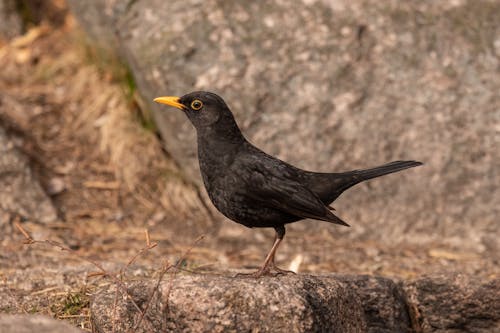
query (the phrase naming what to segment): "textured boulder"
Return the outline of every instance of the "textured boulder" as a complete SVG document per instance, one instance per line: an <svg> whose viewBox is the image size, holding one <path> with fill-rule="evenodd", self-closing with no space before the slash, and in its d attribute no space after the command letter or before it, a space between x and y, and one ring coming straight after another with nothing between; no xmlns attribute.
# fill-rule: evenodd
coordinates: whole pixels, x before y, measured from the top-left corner
<svg viewBox="0 0 500 333"><path fill-rule="evenodd" d="M195 90L210 90L220 93L227 101L248 138L266 151L304 168L327 171L369 167L395 159L417 159L426 163L425 167L386 177L347 192L336 205L340 216L356 225L349 233L389 238L393 241L419 242L434 239L465 250L482 251L493 246L499 234L496 222L500 212L500 160L498 119L500 82L498 72L500 61L500 3L496 1L463 1L375 2L362 0L278 2L274 1L245 3L208 0L171 1L151 0L124 3L110 0L72 1L73 11L83 24L102 44L113 45L131 67L141 94L148 101L159 95L183 94ZM194 130L182 113L151 104L168 150L192 179L199 181Z"/></svg>
<svg viewBox="0 0 500 333"><path fill-rule="evenodd" d="M367 325L367 332L374 333L390 333L394 332L403 333L412 333L413 331L406 301L406 297L404 291L401 286L390 279L381 277L377 277L366 275L354 276L356 275L347 275L343 276L336 276L336 279L348 285L360 299L364 312Z"/></svg>
<svg viewBox="0 0 500 333"><path fill-rule="evenodd" d="M100 48L107 48L107 51L116 52L120 46L116 32L118 20L126 13L132 3L125 1L89 1L69 0L68 3L72 12L79 20L84 27L86 31L93 40L98 43Z"/></svg>
<svg viewBox="0 0 500 333"><path fill-rule="evenodd" d="M366 328L363 311L358 297L345 285L331 277L295 276L255 279L189 275L178 275L173 282L167 280L160 285L160 297L154 297L143 320L138 326L140 314L126 299L120 297L115 309L113 305L115 300L115 291L108 288L102 290L94 296L91 306L92 319L97 332L112 332L114 327L116 331L121 332L131 328L136 332L167 331L184 332L324 332L366 332ZM134 282L129 288L129 292L140 307L144 308L156 283L155 281Z"/></svg>
<svg viewBox="0 0 500 333"><path fill-rule="evenodd" d="M33 332L42 333L81 333L84 332L64 322L56 320L47 316L35 315L14 315L0 314L0 332L5 333L35 333Z"/></svg>
<svg viewBox="0 0 500 333"><path fill-rule="evenodd" d="M489 281L478 281L474 278L458 275L454 277L440 276L423 278L403 284L410 304L410 310L417 332L433 333L456 332L465 332L488 333L500 332L500 278Z"/></svg>
<svg viewBox="0 0 500 333"><path fill-rule="evenodd" d="M18 215L24 218L40 222L51 222L57 219L56 211L50 200L41 187L38 181L34 176L30 168L28 158L15 146L15 141L9 137L4 129L0 125L0 226L9 218Z"/></svg>
<svg viewBox="0 0 500 333"><path fill-rule="evenodd" d="M492 333L500 330L500 279L478 281L472 277L459 276L439 276L427 277L407 282L396 282L387 278L370 276L338 275L320 276L300 275L258 279L234 278L212 275L180 275L167 277L161 284L159 296L147 305L156 282L151 280L130 283L128 291L140 309L148 308L143 320L139 323L141 315L126 297L116 298L116 290L104 287L94 295L91 304L91 317L98 332L124 331L137 328L141 331L222 332L256 330L260 332L288 331L293 332L339 332L402 333L469 332Z"/></svg>

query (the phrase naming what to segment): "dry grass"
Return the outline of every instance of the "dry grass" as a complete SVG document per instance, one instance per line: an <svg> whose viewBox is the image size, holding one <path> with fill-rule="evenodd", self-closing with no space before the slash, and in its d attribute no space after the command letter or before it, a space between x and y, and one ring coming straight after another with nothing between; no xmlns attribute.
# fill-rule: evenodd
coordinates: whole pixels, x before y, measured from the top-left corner
<svg viewBox="0 0 500 333"><path fill-rule="evenodd" d="M76 27L73 19L68 15L64 24L56 28L48 24L33 27L26 34L0 47L0 100L8 102L10 107L0 108L0 117L9 128L15 130L20 139L20 147L32 160L34 170L50 194L62 220L48 225L41 225L34 221L22 221L23 228L30 228L36 237L52 240L44 243L50 247L23 248L20 244L20 235L12 225L1 226L5 237L0 242L2 249L0 278L3 282L0 289L9 296L0 301L0 312L42 313L73 322L77 326L89 329L89 297L94 289L106 283L103 271L121 261L126 269L134 264L138 254L143 255L143 264L153 268L159 261L158 256L169 262L177 262L189 248L196 230L182 234L184 227L179 221L203 215L197 190L178 176L180 172L165 155L154 132L138 121L139 113L126 69L113 59L104 59L104 64L89 56L89 47ZM144 227L163 231L165 224L173 226L166 232L154 232L160 245L155 256L148 256L144 247ZM88 278L91 268L78 262L87 257L94 263L105 262L99 275ZM207 255L208 250L193 249L186 260L214 258L215 254ZM54 246L61 248L73 255L69 255L54 250Z"/></svg>
<svg viewBox="0 0 500 333"><path fill-rule="evenodd" d="M104 160L88 166L108 174L101 179L86 179L84 185L91 183L111 184L115 187L125 187L121 191L133 197L134 201L145 207L151 215L158 211L172 212L175 216L185 218L209 219L197 188L181 177L180 171L172 161L166 157L161 145L147 118L148 111L141 111L136 102L138 98L130 73L116 58L91 48L82 33L76 27L72 17L68 16L64 25L56 30L47 25L37 26L1 49L0 60L6 69L2 78L4 82L13 81L14 85L8 87L8 91L19 101L31 101L36 104L35 98L44 98L43 106L37 105L38 114L18 116L21 111L6 115L15 122L20 124L25 133L32 133L35 144L50 156L42 156L37 152L29 154L45 162L54 174L41 176L49 179L56 174L63 175L82 160L88 160L90 155L100 155ZM70 150L73 156L72 161L66 161ZM31 127L33 121L40 121L39 126ZM50 133L46 133L46 128L51 126ZM32 105L24 105L25 110ZM74 189L82 184L74 184ZM96 153L96 146L101 150Z"/></svg>
<svg viewBox="0 0 500 333"><path fill-rule="evenodd" d="M99 271L87 274L87 278L93 278L101 276L109 280L116 288L116 293L114 305L116 309L118 299L122 298L126 298L140 314L139 319L128 329L133 332L140 328L155 296L159 292L160 284L169 272L169 280L166 295L166 300L165 307L168 307L168 297L172 288L175 277L180 270L184 270L181 267L194 247L205 237L203 236L198 237L191 246L186 249L175 264L171 264L168 259L165 260L160 269L156 283L148 299L142 307L137 304L132 296L129 292L127 286L129 279L127 276L127 272L138 259L157 246L157 242L152 242L148 230L145 230L145 238L146 244L131 257L117 272L109 271L99 262L83 255L65 245L53 240L40 240L34 239L17 220L14 224L18 231L23 235L24 239L23 243L27 245L47 245L56 249L66 252L82 261L92 265ZM60 319L69 319L83 329L92 330L92 325L89 308L90 304L90 295L87 291L87 286L84 286L81 290L60 295L59 299L50 305L50 309L54 317ZM34 295L42 295L57 289L52 287L44 289L31 294ZM113 333L115 330L115 324L116 320L113 317ZM24 307L20 305L20 308L26 313L28 313Z"/></svg>

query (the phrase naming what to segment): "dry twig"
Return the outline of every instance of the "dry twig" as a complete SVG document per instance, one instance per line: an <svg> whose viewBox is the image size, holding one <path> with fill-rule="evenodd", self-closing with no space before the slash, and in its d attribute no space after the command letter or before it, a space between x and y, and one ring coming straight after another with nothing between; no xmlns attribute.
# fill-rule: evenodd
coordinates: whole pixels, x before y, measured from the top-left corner
<svg viewBox="0 0 500 333"><path fill-rule="evenodd" d="M83 256L74 250L58 242L50 240L39 240L33 239L27 231L22 227L18 221L13 222L16 227L23 235L25 239L23 243L28 245L37 244L47 244L51 246L70 253L78 258L91 264L100 271L89 273L87 277L102 276L110 278L117 285L113 308L113 332L116 332L116 311L120 289L131 302L140 315L139 319L135 325L134 331L138 329L142 323L155 295L159 292L161 282L166 274L172 269L174 269L166 291L166 301L164 311L168 311L168 299L173 286L174 279L177 273L185 269L179 268L186 259L198 242L206 237L203 235L197 238L193 243L182 255L175 265L170 264L168 260L164 262L162 269L151 294L143 309L140 308L128 291L126 286L123 281L123 277L126 270L143 254L157 246L156 242L151 242L150 236L148 230L145 230L146 246L142 248L128 261L126 265L121 268L119 274L116 275L109 272L99 263L93 260Z"/></svg>
<svg viewBox="0 0 500 333"><path fill-rule="evenodd" d="M195 246L199 242L206 236L201 235L193 242L192 246L190 246L177 262L175 265L172 265L166 260L163 266L163 268L159 276L156 284L151 294L141 315L134 329L135 331L139 327L156 293L159 292L159 288L162 280L165 275L171 268L175 268L175 269L169 282L166 293L166 299L165 303L164 312L168 310L168 301L171 289L173 285L173 281L175 277L177 272L179 271L179 267L184 261Z"/></svg>
<svg viewBox="0 0 500 333"><path fill-rule="evenodd" d="M33 239L25 229L16 221L15 225L19 231L23 234L25 238L24 243L28 245L35 244L47 244L53 247L59 248L61 251L65 251L70 253L78 258L91 264L98 268L102 275L108 277L114 281L121 290L125 293L132 303L137 310L142 313L140 308L129 293L126 287L121 280L120 280L114 275L110 273L100 264L91 259L85 257L81 255L77 252L57 242L49 240L37 240Z"/></svg>

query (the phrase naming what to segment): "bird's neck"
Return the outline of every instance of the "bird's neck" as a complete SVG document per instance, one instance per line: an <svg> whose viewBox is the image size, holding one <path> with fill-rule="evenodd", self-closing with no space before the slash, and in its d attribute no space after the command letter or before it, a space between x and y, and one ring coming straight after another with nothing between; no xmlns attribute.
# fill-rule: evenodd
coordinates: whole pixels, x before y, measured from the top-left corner
<svg viewBox="0 0 500 333"><path fill-rule="evenodd" d="M209 150L214 158L221 158L221 155L229 154L233 154L233 152L237 151L246 140L242 134L239 130L237 132L229 130L220 130L213 128L206 128L203 133L198 133L197 137L198 145L198 149L200 152L204 151L208 152Z"/></svg>
<svg viewBox="0 0 500 333"><path fill-rule="evenodd" d="M238 152L244 144L246 140L239 129L234 119L225 123L224 126L212 126L197 130L198 152L200 167L205 176L213 175L219 173L221 169L227 167L232 163Z"/></svg>
<svg viewBox="0 0 500 333"><path fill-rule="evenodd" d="M232 114L227 114L222 117L215 123L209 126L197 128L198 145L207 146L213 146L212 148L222 149L226 147L231 150L234 146L238 146L245 142L245 139L238 126Z"/></svg>

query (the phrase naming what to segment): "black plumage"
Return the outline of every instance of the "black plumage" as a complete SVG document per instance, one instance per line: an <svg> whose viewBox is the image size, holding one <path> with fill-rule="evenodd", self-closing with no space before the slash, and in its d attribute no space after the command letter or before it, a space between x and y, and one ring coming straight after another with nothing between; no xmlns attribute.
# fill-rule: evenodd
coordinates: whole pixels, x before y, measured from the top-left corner
<svg viewBox="0 0 500 333"><path fill-rule="evenodd" d="M348 226L345 222L335 215L329 205L347 189L363 181L423 164L415 161L395 161L372 169L335 173L321 173L302 170L267 154L247 141L240 131L232 113L222 98L215 94L207 92L195 92L179 97L159 97L154 101L182 109L197 130L198 155L200 168L204 184L211 200L217 209L228 218L247 227L273 227L276 231L275 242L262 267L252 275L258 277L265 274L271 274L273 269L279 273L287 272L274 266L274 255L285 233L285 225L307 218Z"/></svg>

